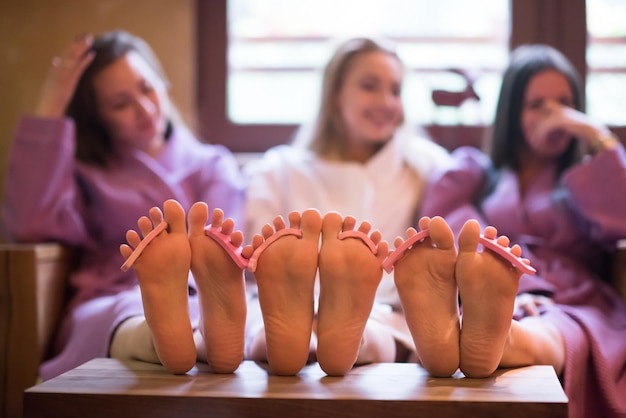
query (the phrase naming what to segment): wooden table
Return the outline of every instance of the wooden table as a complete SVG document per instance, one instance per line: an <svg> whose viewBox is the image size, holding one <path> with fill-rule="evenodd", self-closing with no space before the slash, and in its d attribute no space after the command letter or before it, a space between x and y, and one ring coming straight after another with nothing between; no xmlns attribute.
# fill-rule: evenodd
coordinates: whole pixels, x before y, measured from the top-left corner
<svg viewBox="0 0 626 418"><path fill-rule="evenodd" d="M432 378L417 364L383 363L357 367L343 377L329 377L315 364L308 366L296 376L286 377L271 375L261 365L245 360L234 374L212 374L200 363L186 375L173 375L160 366L141 362L123 362L112 359L95 359L67 373L26 390L24 396L24 417L248 417L341 417L345 418L442 416L449 417L530 417L567 417L567 399L553 369L547 365L497 371L493 376L485 379L469 379L458 373L450 378Z"/></svg>

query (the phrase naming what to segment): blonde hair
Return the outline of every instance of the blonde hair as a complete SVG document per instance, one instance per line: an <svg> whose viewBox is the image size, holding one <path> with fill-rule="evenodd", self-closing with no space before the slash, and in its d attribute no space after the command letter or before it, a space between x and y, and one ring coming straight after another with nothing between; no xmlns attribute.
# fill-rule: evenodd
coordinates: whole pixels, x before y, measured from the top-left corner
<svg viewBox="0 0 626 418"><path fill-rule="evenodd" d="M319 155L324 156L340 154L346 140L346 134L345 127L337 101L337 97L343 85L346 76L356 58L360 55L373 52L382 52L402 62L392 46L367 38L352 38L340 44L325 67L323 76L321 96L318 114L311 127L304 126L299 130L293 143L296 146L309 149ZM404 123L404 114L399 124Z"/></svg>

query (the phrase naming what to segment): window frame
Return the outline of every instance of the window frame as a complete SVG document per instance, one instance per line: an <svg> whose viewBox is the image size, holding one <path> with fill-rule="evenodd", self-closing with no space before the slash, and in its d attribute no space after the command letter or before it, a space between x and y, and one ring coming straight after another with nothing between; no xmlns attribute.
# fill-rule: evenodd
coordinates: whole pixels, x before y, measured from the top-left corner
<svg viewBox="0 0 626 418"><path fill-rule="evenodd" d="M234 152L262 152L273 146L290 142L299 126L295 124L236 124L229 120L227 114L227 48L228 44L227 23L227 0L196 0L197 36L198 89L197 94L198 128L200 135L206 142L224 145ZM579 72L584 83L587 74L586 57L586 0L510 0L511 20L510 50L524 43L545 43L558 48L570 59ZM487 126L456 125L427 125L423 126L434 140L450 150L463 145L480 146ZM626 143L626 127L609 127Z"/></svg>

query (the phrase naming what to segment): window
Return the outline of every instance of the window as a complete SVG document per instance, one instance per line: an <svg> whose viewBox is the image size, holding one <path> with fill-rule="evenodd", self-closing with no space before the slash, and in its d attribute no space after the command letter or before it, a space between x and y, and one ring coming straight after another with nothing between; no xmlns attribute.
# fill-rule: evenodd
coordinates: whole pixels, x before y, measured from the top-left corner
<svg viewBox="0 0 626 418"><path fill-rule="evenodd" d="M621 0L586 0L588 36L586 55L588 68L586 88L587 104L587 111L589 115L607 124L615 126L626 126L626 27L623 22L626 17L626 3Z"/></svg>
<svg viewBox="0 0 626 418"><path fill-rule="evenodd" d="M500 73L506 64L508 48L508 8L506 3L489 0L441 0L433 4L432 0L391 0L386 2L357 0L322 0L314 2L285 2L281 0L229 0L227 4L227 28L228 42L227 65L227 114L229 119L238 124L298 124L311 120L317 110L322 70L338 42L349 37L364 36L388 39L395 44L407 70L404 89L406 113L420 123L475 124L491 120ZM466 100L460 108L436 109L430 96L434 89L465 90L466 82L462 76L446 69L468 69L478 80L477 90L482 101Z"/></svg>
<svg viewBox="0 0 626 418"><path fill-rule="evenodd" d="M618 17L625 8L621 0L587 0L590 33L589 52L585 50L587 32L573 29L586 27L585 0L439 0L435 3L428 0L321 0L314 2L291 2L280 0L198 0L199 119L202 123L201 135L210 142L224 144L235 152L257 152L290 140L300 123L310 120L317 109L321 71L338 41L351 36L384 37L394 41L407 70L403 92L406 113L409 119L426 127L438 142L450 149L467 144L479 145L485 127L492 122L502 72L507 62L509 49L523 43L544 42L559 48L573 61L583 77L589 74L588 109L592 115L600 114L605 123L625 125L624 99L626 90L625 36ZM466 79L452 69L465 69L475 82L473 86L480 100L465 99L459 107L436 105L431 98L434 90L461 91L467 87ZM614 94L614 101L606 102L606 85ZM605 25L607 13L615 24Z"/></svg>

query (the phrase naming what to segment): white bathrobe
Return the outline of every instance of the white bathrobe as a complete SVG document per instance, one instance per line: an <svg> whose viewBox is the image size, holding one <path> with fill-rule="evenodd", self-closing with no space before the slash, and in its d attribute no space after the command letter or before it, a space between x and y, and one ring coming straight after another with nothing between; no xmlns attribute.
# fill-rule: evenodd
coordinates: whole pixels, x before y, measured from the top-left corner
<svg viewBox="0 0 626 418"><path fill-rule="evenodd" d="M248 182L245 214L246 224L245 236L249 239L262 228L265 223L271 223L276 215L281 215L286 219L289 212L295 210L302 211L309 208L317 208L322 214L332 211L354 216L358 223L365 220L371 222L373 228L381 231L383 238L389 242L392 249L395 236L405 237L406 228L416 225L424 186L430 173L449 161L450 157L447 151L430 140L399 133L390 142L366 163L324 160L308 150L286 145L278 146L267 151L261 159L249 162L244 169ZM381 306L386 305L388 312L401 310L392 275L384 274L376 297L377 306L376 312L380 312ZM413 346L410 336L400 339L409 346ZM399 327L406 328L402 316Z"/></svg>

